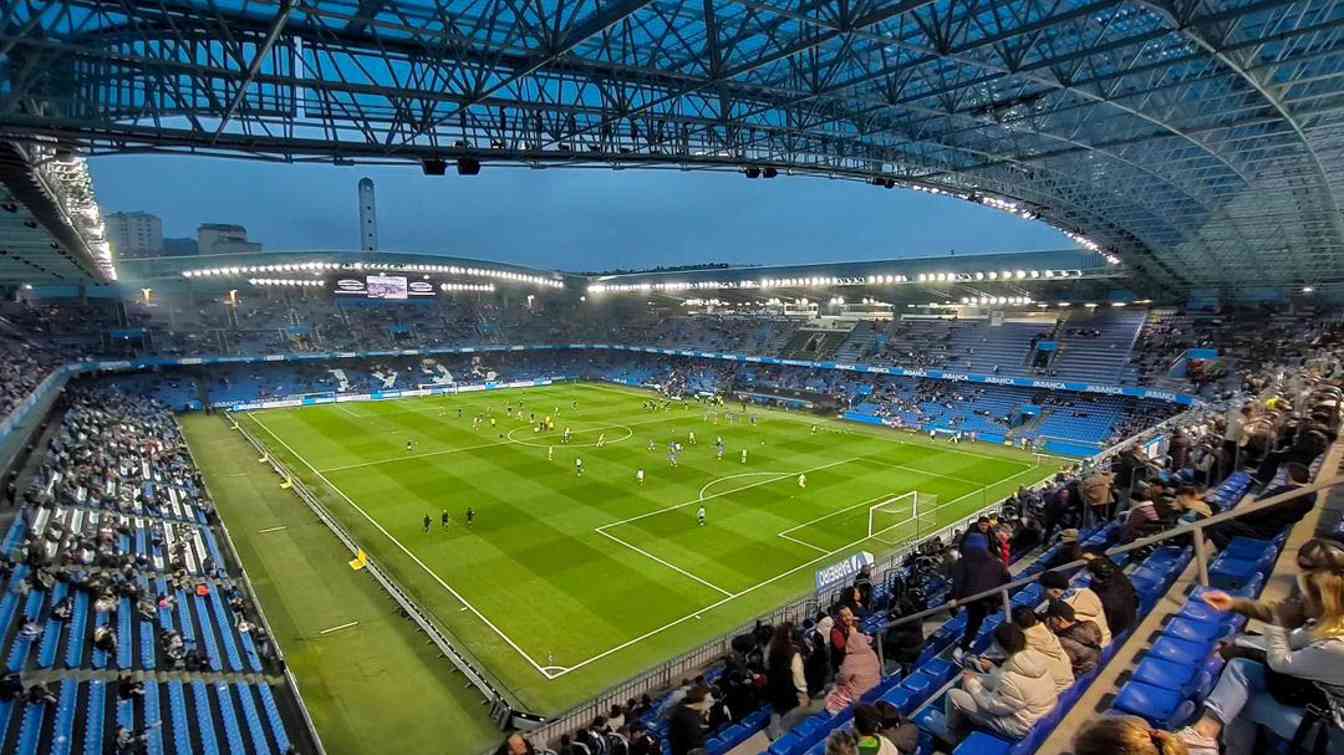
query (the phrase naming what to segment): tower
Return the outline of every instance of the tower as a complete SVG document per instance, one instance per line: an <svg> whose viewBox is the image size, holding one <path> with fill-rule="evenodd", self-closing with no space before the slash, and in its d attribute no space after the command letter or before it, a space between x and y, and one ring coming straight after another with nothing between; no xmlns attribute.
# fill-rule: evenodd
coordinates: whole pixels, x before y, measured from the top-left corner
<svg viewBox="0 0 1344 755"><path fill-rule="evenodd" d="M376 251L378 246L377 235L376 212L373 181L366 177L360 180L358 184L359 217L360 235L360 247L363 252L371 253Z"/></svg>

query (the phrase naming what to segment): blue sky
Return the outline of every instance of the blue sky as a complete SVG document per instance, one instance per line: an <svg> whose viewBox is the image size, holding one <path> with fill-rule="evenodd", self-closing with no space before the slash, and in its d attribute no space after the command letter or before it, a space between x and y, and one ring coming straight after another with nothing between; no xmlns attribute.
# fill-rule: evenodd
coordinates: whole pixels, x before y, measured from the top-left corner
<svg viewBox="0 0 1344 755"><path fill-rule="evenodd" d="M1073 248L1071 241L1049 226L960 201L904 190L884 190L855 182L784 176L750 181L738 174L635 170L534 170L485 166L477 177L425 177L417 167L347 167L270 164L217 158L124 156L92 160L96 195L105 211L142 210L161 216L166 237L193 237L199 223L238 223L269 250L358 248L356 185L360 177L370 176L376 183L380 245L384 250L443 253L570 270L585 270L717 262L768 264L893 258L958 253Z"/></svg>

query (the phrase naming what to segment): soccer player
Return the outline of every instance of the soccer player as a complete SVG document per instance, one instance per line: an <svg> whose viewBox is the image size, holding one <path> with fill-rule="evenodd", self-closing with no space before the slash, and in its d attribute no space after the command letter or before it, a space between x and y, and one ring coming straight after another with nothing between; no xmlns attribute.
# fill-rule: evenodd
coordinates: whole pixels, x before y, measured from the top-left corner
<svg viewBox="0 0 1344 755"><path fill-rule="evenodd" d="M470 507L466 511L466 521L468 526L472 525L476 516L474 509Z"/></svg>
<svg viewBox="0 0 1344 755"><path fill-rule="evenodd" d="M667 454L667 458L671 466L675 467L678 466L677 455L675 449L670 446Z"/></svg>
<svg viewBox="0 0 1344 755"><path fill-rule="evenodd" d="M706 509L702 504L698 510L697 515L699 526L704 527L706 520Z"/></svg>
<svg viewBox="0 0 1344 755"><path fill-rule="evenodd" d="M490 420L490 425L492 429L496 427L496 418L493 416L491 416L489 422Z"/></svg>
<svg viewBox="0 0 1344 755"><path fill-rule="evenodd" d="M463 415L463 410L460 406L457 409L457 417L462 419Z"/></svg>
<svg viewBox="0 0 1344 755"><path fill-rule="evenodd" d="M548 446L547 460L552 462L553 458L553 446Z"/></svg>
<svg viewBox="0 0 1344 755"><path fill-rule="evenodd" d="M811 426L810 434L814 435L817 433L817 429L818 429L816 424L815 424Z"/></svg>
<svg viewBox="0 0 1344 755"><path fill-rule="evenodd" d="M412 452L414 448L414 440L408 440L406 444L406 449L408 453Z"/></svg>
<svg viewBox="0 0 1344 755"><path fill-rule="evenodd" d="M799 474L797 482L800 488L806 488L807 479L805 474Z"/></svg>
<svg viewBox="0 0 1344 755"><path fill-rule="evenodd" d="M441 524L442 528L448 528L450 521L450 517L448 512L446 509L441 512Z"/></svg>
<svg viewBox="0 0 1344 755"><path fill-rule="evenodd" d="M651 439L648 444L647 448L650 453L656 451L656 443Z"/></svg>
<svg viewBox="0 0 1344 755"><path fill-rule="evenodd" d="M583 463L581 458L576 457L575 461L576 469L576 477L582 477L583 473Z"/></svg>
<svg viewBox="0 0 1344 755"><path fill-rule="evenodd" d="M425 533L430 532L432 521L429 515L425 514L423 518L423 529Z"/></svg>
<svg viewBox="0 0 1344 755"><path fill-rule="evenodd" d="M744 448L741 452L741 464L747 464L748 451Z"/></svg>
<svg viewBox="0 0 1344 755"><path fill-rule="evenodd" d="M600 433L595 446L599 448L604 447L605 443L605 433Z"/></svg>
<svg viewBox="0 0 1344 755"><path fill-rule="evenodd" d="M719 461L723 461L725 454L725 447L722 445L717 446L716 457Z"/></svg>
<svg viewBox="0 0 1344 755"><path fill-rule="evenodd" d="M566 427L563 433L562 442L567 445L571 439L571 431L569 427Z"/></svg>
<svg viewBox="0 0 1344 755"><path fill-rule="evenodd" d="M636 477L638 484L642 486L645 480L645 472L643 468L639 468L636 473Z"/></svg>
<svg viewBox="0 0 1344 755"><path fill-rule="evenodd" d="M688 437L688 441L691 446L697 445L696 437L694 431L690 431Z"/></svg>

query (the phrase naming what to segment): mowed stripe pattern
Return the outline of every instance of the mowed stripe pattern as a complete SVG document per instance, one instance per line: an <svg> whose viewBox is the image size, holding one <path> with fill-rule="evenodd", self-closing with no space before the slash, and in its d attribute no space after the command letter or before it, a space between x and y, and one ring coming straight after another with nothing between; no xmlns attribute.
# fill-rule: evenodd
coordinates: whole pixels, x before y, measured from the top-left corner
<svg viewBox="0 0 1344 755"><path fill-rule="evenodd" d="M541 709L556 709L580 697L582 689L620 679L743 621L806 588L812 573L807 568L756 591L756 586L836 549L835 559L852 550L888 547L866 537L868 502L914 490L937 496L943 521L953 520L1054 471L1018 454L903 442L836 423L765 411L757 424L708 420L699 404L653 412L641 408L647 396L601 386L567 385L539 389L376 403L350 403L260 413L251 419L261 438L292 449L296 471L311 465L344 495L327 494L331 508L471 650L526 700ZM508 637L511 644L484 626L387 538L394 538ZM534 434L526 418L559 415L555 433ZM667 463L665 447L674 440L687 446L676 468ZM560 670L582 665L582 672L548 681L535 667ZM647 639L592 663L584 662L651 632ZM747 591L692 622L683 621L700 609ZM386 530L386 537L350 508L347 497ZM729 450L722 461L714 456L713 439L721 434ZM489 413L496 421L473 430L472 417ZM709 518L704 528L695 519L702 499ZM572 444L562 445L558 437L566 426L573 430ZM474 525L464 524L468 505L478 513ZM575 457L584 460L584 476L575 474ZM807 470L807 488L798 487L797 474ZM638 468L647 471L644 486L634 480ZM604 432L609 442L602 449L592 446ZM625 547L597 530L601 529L634 547ZM440 525L445 509L452 524Z"/></svg>

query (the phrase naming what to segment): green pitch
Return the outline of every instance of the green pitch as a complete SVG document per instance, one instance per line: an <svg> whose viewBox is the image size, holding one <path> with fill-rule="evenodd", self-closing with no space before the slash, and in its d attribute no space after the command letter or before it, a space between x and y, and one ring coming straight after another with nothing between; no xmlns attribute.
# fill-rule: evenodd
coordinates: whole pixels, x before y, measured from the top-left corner
<svg viewBox="0 0 1344 755"><path fill-rule="evenodd" d="M861 549L879 553L960 518L1056 472L1058 464L1037 464L1029 454L982 444L954 446L889 431L774 411L755 411L759 422L728 421L729 406L712 416L698 403L651 412L642 407L651 394L601 385L572 385L376 403L350 403L252 413L237 420L288 462L356 536L501 684L533 710L554 714L809 591L816 570ZM937 505L914 513L907 498L884 507L874 518L879 536L870 538L870 507L914 490ZM535 432L528 416L556 418L554 432ZM666 458L669 443L685 446L676 467ZM713 444L719 435L728 449L720 460ZM473 524L465 520L468 506L477 513Z"/></svg>

